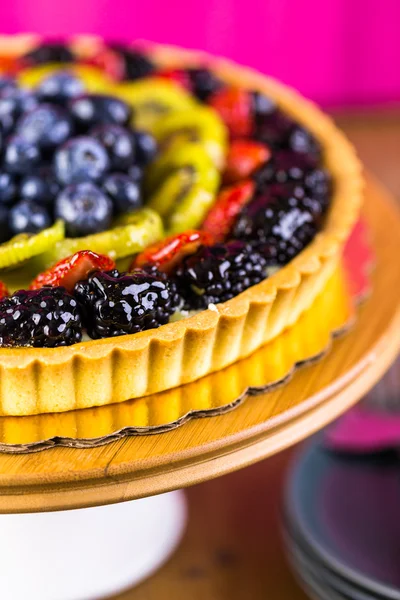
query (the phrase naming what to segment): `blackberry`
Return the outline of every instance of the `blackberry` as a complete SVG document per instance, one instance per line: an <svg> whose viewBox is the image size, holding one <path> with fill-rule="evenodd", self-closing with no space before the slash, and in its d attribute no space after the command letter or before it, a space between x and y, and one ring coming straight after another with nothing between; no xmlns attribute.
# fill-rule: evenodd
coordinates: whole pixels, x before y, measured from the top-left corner
<svg viewBox="0 0 400 600"><path fill-rule="evenodd" d="M63 287L45 287L34 291L20 291L11 296L0 301L0 346L15 346L54 347L71 345L80 342L82 338L82 327L81 318L77 302Z"/></svg>
<svg viewBox="0 0 400 600"><path fill-rule="evenodd" d="M209 305L224 302L263 280L266 276L267 261L248 244L242 241L235 240L222 244L216 244L212 246L202 246L192 255L185 257L176 274L178 289L184 298L186 309L206 309Z"/></svg>
<svg viewBox="0 0 400 600"><path fill-rule="evenodd" d="M136 333L144 330L156 328L168 322L169 318L176 309L176 292L170 284L168 280L156 271L151 272L136 268L132 273L120 273L116 270L109 272L94 271L87 280L81 281L76 284L74 293L82 308L89 335L94 339Z"/></svg>
<svg viewBox="0 0 400 600"><path fill-rule="evenodd" d="M197 98L203 102L206 102L211 95L220 89L223 85L222 81L211 71L206 68L189 68L187 71L192 87L192 92Z"/></svg>
<svg viewBox="0 0 400 600"><path fill-rule="evenodd" d="M154 64L146 54L137 50L130 49L121 44L115 43L109 45L113 51L119 54L119 56L124 60L124 80L134 80L146 77L152 74L156 68Z"/></svg>
<svg viewBox="0 0 400 600"><path fill-rule="evenodd" d="M70 63L75 61L75 55L66 45L60 42L51 42L40 45L23 56L23 61L28 64L39 65L49 63Z"/></svg>
<svg viewBox="0 0 400 600"><path fill-rule="evenodd" d="M313 156L287 150L282 150L273 154L271 159L265 164L254 174L254 179L258 190L264 190L270 184L277 183L281 184L291 182L303 182L307 175L318 167L318 160Z"/></svg>
<svg viewBox="0 0 400 600"><path fill-rule="evenodd" d="M257 197L244 208L236 222L233 232L233 236L239 239L250 240L255 249L277 265L285 265L297 255L314 237L318 230L319 221L303 198L297 198L294 194L284 199L268 192Z"/></svg>

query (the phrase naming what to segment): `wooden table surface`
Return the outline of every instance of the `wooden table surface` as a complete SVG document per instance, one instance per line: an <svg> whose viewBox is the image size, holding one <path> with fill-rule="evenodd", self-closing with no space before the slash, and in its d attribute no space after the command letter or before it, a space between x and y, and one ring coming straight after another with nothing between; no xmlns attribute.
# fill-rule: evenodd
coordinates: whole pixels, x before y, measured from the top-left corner
<svg viewBox="0 0 400 600"><path fill-rule="evenodd" d="M279 530L281 494L288 464L295 450L291 449L246 469L194 487L186 491L189 504L189 522L185 536L178 550L169 562L154 576L136 588L111 600L163 600L169 598L176 600L306 600L306 596L298 587L286 563L282 548ZM338 115L336 119L356 146L365 165L400 199L400 111L387 113L360 113L352 115Z"/></svg>

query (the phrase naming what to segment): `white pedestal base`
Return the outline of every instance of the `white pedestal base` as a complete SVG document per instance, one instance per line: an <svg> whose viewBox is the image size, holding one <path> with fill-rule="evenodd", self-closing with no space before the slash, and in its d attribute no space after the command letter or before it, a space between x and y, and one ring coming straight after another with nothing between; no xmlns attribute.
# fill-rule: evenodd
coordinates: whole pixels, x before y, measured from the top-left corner
<svg viewBox="0 0 400 600"><path fill-rule="evenodd" d="M98 600L119 592L138 583L157 569L170 555L176 547L182 535L186 519L186 507L183 492L174 492L164 495L118 504L93 508L47 513L0 515L0 596L8 600L91 600Z"/></svg>

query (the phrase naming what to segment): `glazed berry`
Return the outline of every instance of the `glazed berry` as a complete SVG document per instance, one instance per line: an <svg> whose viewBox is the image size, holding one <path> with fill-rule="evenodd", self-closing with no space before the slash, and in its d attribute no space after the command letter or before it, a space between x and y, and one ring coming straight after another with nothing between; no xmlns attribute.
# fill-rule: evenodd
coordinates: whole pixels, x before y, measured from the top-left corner
<svg viewBox="0 0 400 600"><path fill-rule="evenodd" d="M0 203L0 244L5 242L9 240L12 236L12 234L9 225L9 212L8 208L4 205Z"/></svg>
<svg viewBox="0 0 400 600"><path fill-rule="evenodd" d="M56 151L54 158L54 164L55 174L60 184L67 185L83 181L96 181L102 178L109 168L109 160L107 152L103 145L99 143L96 139L86 136L79 136L68 141Z"/></svg>
<svg viewBox="0 0 400 600"><path fill-rule="evenodd" d="M299 153L309 154L318 156L321 152L321 148L317 141L311 133L302 127L296 125L291 132L289 136L288 143L289 148L293 151Z"/></svg>
<svg viewBox="0 0 400 600"><path fill-rule="evenodd" d="M191 68L186 71L190 80L192 92L198 99L204 102L208 100L208 98L223 86L222 82L213 72L206 68Z"/></svg>
<svg viewBox="0 0 400 600"><path fill-rule="evenodd" d="M8 92L13 91L17 88L17 84L15 80L11 77L4 74L0 76L0 95L4 92Z"/></svg>
<svg viewBox="0 0 400 600"><path fill-rule="evenodd" d="M37 105L37 99L32 93L21 89L16 88L14 89L8 89L1 93L0 94L0 125L2 130L5 135L9 135L15 127L17 121L21 115L34 109Z"/></svg>
<svg viewBox="0 0 400 600"><path fill-rule="evenodd" d="M127 175L122 173L115 173L107 176L104 180L103 189L113 202L114 210L116 214L131 212L138 209L142 206L142 199L139 185Z"/></svg>
<svg viewBox="0 0 400 600"><path fill-rule="evenodd" d="M271 112L266 112L255 117L254 133L254 137L266 144L275 150L283 149L288 147L288 140L291 133L296 125L292 118L285 114L280 109L276 109Z"/></svg>
<svg viewBox="0 0 400 600"><path fill-rule="evenodd" d="M155 71L155 65L146 54L137 50L130 49L120 44L115 43L110 44L110 48L120 56L123 60L123 78L127 80L134 80L149 76Z"/></svg>
<svg viewBox="0 0 400 600"><path fill-rule="evenodd" d="M57 72L43 79L37 87L35 92L41 101L60 104L64 104L68 101L85 93L85 87L82 81L72 73L66 71L64 72Z"/></svg>
<svg viewBox="0 0 400 600"><path fill-rule="evenodd" d="M166 278L155 270L150 272L136 268L131 274L120 274L116 271L106 273L98 271L91 274L87 280L79 282L75 287L75 295L82 308L88 333L93 339L136 333L144 330L156 328L168 322L169 318L175 310L176 295L175 291Z"/></svg>
<svg viewBox="0 0 400 600"><path fill-rule="evenodd" d="M29 289L39 289L45 286L63 286L67 291L72 293L77 282L88 277L91 272L100 270L103 271L113 270L116 266L113 260L107 256L100 255L85 249L63 259L48 270L38 275L32 283Z"/></svg>
<svg viewBox="0 0 400 600"><path fill-rule="evenodd" d="M24 64L39 65L49 63L69 63L74 61L75 57L73 53L65 44L58 42L48 43L42 44L24 55L22 60Z"/></svg>
<svg viewBox="0 0 400 600"><path fill-rule="evenodd" d="M20 291L0 301L0 345L8 347L19 346L47 347L52 348L60 346L69 346L82 340L82 323L77 301L63 287L47 288L34 291Z"/></svg>
<svg viewBox="0 0 400 600"><path fill-rule="evenodd" d="M71 113L81 131L86 131L96 125L101 124L114 124L124 126L128 124L132 114L132 109L124 101L112 96L91 94L83 96L71 101L70 106Z"/></svg>
<svg viewBox="0 0 400 600"><path fill-rule="evenodd" d="M318 159L311 155L301 153L297 153L289 151L280 151L274 153L269 161L256 172L254 176L258 189L261 190L267 185L274 183L299 182L303 181L307 174L314 170L318 164Z"/></svg>
<svg viewBox="0 0 400 600"><path fill-rule="evenodd" d="M51 150L64 143L73 133L73 123L67 111L63 108L44 103L25 114L18 120L16 127L16 133L26 140L38 145L43 150Z"/></svg>
<svg viewBox="0 0 400 600"><path fill-rule="evenodd" d="M308 194L320 202L322 209L326 210L328 207L332 191L332 183L330 175L326 169L318 168L312 171L311 171L305 176L304 185Z"/></svg>
<svg viewBox="0 0 400 600"><path fill-rule="evenodd" d="M263 280L266 276L266 260L249 245L244 242L235 240L222 244L217 244L213 246L201 246L196 253L185 258L177 271L176 276L178 288L186 302L186 308L193 309L206 309L208 305L224 302Z"/></svg>
<svg viewBox="0 0 400 600"><path fill-rule="evenodd" d="M293 196L283 200L267 192L248 204L241 213L235 225L233 232L234 237L255 242L255 246L262 254L270 259L275 259L276 264L282 265L286 264L298 254L313 238L317 231L317 223L310 209L300 200Z"/></svg>
<svg viewBox="0 0 400 600"><path fill-rule="evenodd" d="M27 140L20 136L14 136L8 140L4 155L3 165L5 170L18 175L22 175L30 173L39 165L41 158L41 154L37 145Z"/></svg>
<svg viewBox="0 0 400 600"><path fill-rule="evenodd" d="M252 108L254 115L255 123L257 124L263 121L267 117L272 116L275 112L277 108L276 103L273 99L266 95L255 90L252 94Z"/></svg>
<svg viewBox="0 0 400 600"><path fill-rule="evenodd" d="M56 181L53 173L51 169L44 167L39 169L38 173L29 175L23 178L20 185L19 192L20 196L24 199L36 202L38 204L51 206L60 190L59 184Z"/></svg>
<svg viewBox="0 0 400 600"><path fill-rule="evenodd" d="M123 171L128 170L130 166L134 163L135 155L135 145L132 134L125 128L118 125L101 125L90 131L90 136L100 142L107 151L110 162L110 168L114 170Z"/></svg>
<svg viewBox="0 0 400 600"><path fill-rule="evenodd" d="M15 235L26 233L37 233L49 227L53 223L46 208L36 203L25 200L22 200L14 205L10 211L9 220L10 228L14 236Z"/></svg>
<svg viewBox="0 0 400 600"><path fill-rule="evenodd" d="M17 182L16 177L9 173L5 172L0 172L0 205L11 205L16 197L17 191Z"/></svg>
<svg viewBox="0 0 400 600"><path fill-rule="evenodd" d="M65 223L67 235L70 237L80 237L106 230L110 227L113 211L112 202L97 186L89 182L85 182L67 186L57 197L55 203L54 212L56 219L62 219Z"/></svg>
<svg viewBox="0 0 400 600"><path fill-rule="evenodd" d="M141 184L144 176L143 168L136 164L134 164L129 168L127 172L130 178L134 181L135 181L139 184Z"/></svg>
<svg viewBox="0 0 400 600"><path fill-rule="evenodd" d="M134 135L136 158L137 163L142 167L148 165L155 157L157 153L157 143L154 137L150 133L143 131L136 131Z"/></svg>

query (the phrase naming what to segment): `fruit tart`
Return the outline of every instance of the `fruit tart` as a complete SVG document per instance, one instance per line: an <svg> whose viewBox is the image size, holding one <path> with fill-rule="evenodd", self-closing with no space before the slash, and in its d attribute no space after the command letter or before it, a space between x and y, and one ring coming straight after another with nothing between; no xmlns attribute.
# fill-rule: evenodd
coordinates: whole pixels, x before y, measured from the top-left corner
<svg viewBox="0 0 400 600"><path fill-rule="evenodd" d="M291 326L322 290L357 219L362 197L361 168L351 146L326 116L300 95L278 82L227 61L184 50L152 45L123 45L85 37L62 41L26 36L0 40L0 412L4 415L25 415L105 405L159 392L194 380L246 356Z"/></svg>

